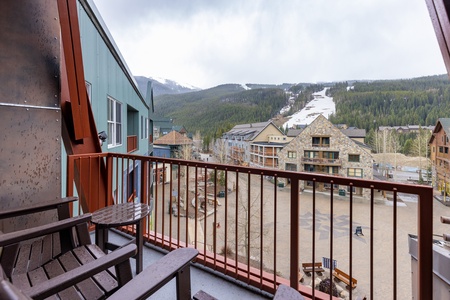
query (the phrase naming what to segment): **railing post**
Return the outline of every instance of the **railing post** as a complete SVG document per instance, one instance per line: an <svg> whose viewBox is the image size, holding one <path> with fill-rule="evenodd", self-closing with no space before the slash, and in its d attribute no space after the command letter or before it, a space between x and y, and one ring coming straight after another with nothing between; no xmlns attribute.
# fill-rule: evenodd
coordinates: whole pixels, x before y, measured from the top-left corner
<svg viewBox="0 0 450 300"><path fill-rule="evenodd" d="M150 205L148 197L148 168L149 162L146 160L142 160L141 163L141 195L140 202L145 204ZM142 227L144 236L145 235L146 235L148 231L147 220L147 216L143 221L143 225Z"/></svg>
<svg viewBox="0 0 450 300"><path fill-rule="evenodd" d="M291 260L290 269L290 286L297 290L299 282L299 259L298 261L299 253L299 180L294 177L291 180L290 219L291 223L290 234L290 262Z"/></svg>
<svg viewBox="0 0 450 300"><path fill-rule="evenodd" d="M418 295L418 299L424 300L427 299L432 299L433 291L433 279L432 281L433 271L432 258L433 252L432 248L433 220L433 191L431 187L429 189L420 191L419 195L418 220Z"/></svg>
<svg viewBox="0 0 450 300"><path fill-rule="evenodd" d="M113 179L113 158L109 153L106 157L106 171L107 175L106 188L106 206L114 205L113 200L113 183L112 185Z"/></svg>

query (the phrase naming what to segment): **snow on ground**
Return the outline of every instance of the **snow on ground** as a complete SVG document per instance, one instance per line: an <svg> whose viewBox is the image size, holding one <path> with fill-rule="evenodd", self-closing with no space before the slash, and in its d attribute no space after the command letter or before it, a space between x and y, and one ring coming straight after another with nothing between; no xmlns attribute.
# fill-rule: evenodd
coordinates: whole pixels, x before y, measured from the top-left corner
<svg viewBox="0 0 450 300"><path fill-rule="evenodd" d="M248 84L241 84L242 87L246 90L250 90L251 88L246 85Z"/></svg>
<svg viewBox="0 0 450 300"><path fill-rule="evenodd" d="M329 115L335 113L335 104L332 97L325 96L327 87L325 89L314 94L313 93L314 99L309 102L304 108L291 116L289 120L282 126L285 128L291 128L296 126L294 125L308 125L314 121L319 114L323 114L327 119Z"/></svg>

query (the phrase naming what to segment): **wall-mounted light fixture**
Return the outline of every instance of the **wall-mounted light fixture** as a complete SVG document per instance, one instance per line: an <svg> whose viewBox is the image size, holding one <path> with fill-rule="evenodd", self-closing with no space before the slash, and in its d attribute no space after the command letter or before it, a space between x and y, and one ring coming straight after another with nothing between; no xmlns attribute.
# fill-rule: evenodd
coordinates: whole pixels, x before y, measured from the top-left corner
<svg viewBox="0 0 450 300"><path fill-rule="evenodd" d="M108 137L105 131L102 131L98 133L98 137L100 142L100 146L102 146L104 142Z"/></svg>

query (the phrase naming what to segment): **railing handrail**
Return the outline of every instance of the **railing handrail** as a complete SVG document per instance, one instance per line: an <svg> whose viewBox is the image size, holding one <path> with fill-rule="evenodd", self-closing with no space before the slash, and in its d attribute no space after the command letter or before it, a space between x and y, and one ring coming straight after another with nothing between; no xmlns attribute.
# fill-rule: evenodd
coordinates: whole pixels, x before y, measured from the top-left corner
<svg viewBox="0 0 450 300"><path fill-rule="evenodd" d="M335 184L340 185L353 186L370 190L372 193L376 190L390 191L394 193L395 202L397 193L405 193L418 195L418 283L418 291L419 299L428 299L432 294L432 232L433 202L433 188L429 186L423 186L375 180L367 180L359 178L336 176L325 174L256 168L198 161L188 161L180 159L153 157L140 155L116 153L101 153L97 154L69 155L68 171L68 185L70 185L75 171L75 160L86 158L106 158L107 164L114 158L120 158L132 161L141 160L144 164L143 169L149 168L148 164L155 163L165 165L174 165L192 167L198 169L234 172L241 174L271 176L275 178L285 178L290 180L291 184L290 203L291 218L290 277L290 285L298 289L299 263L298 257L299 249L298 231L299 223L299 181L308 181L332 184L332 191ZM175 188L170 181L169 189ZM216 263L215 259L213 268L217 268ZM353 195L350 189L350 200ZM214 252L214 260L218 254ZM180 240L176 243L180 247ZM160 189L165 189L163 184ZM204 252L205 256L210 255ZM227 260L225 257L225 265ZM305 293L309 292L301 290Z"/></svg>

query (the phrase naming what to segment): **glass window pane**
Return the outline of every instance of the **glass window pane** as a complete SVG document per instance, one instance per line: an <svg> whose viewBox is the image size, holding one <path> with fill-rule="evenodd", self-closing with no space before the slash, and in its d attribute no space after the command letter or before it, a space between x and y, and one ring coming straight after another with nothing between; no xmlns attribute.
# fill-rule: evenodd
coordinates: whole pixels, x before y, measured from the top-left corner
<svg viewBox="0 0 450 300"><path fill-rule="evenodd" d="M122 144L122 139L121 128L121 124L116 124L116 144Z"/></svg>

